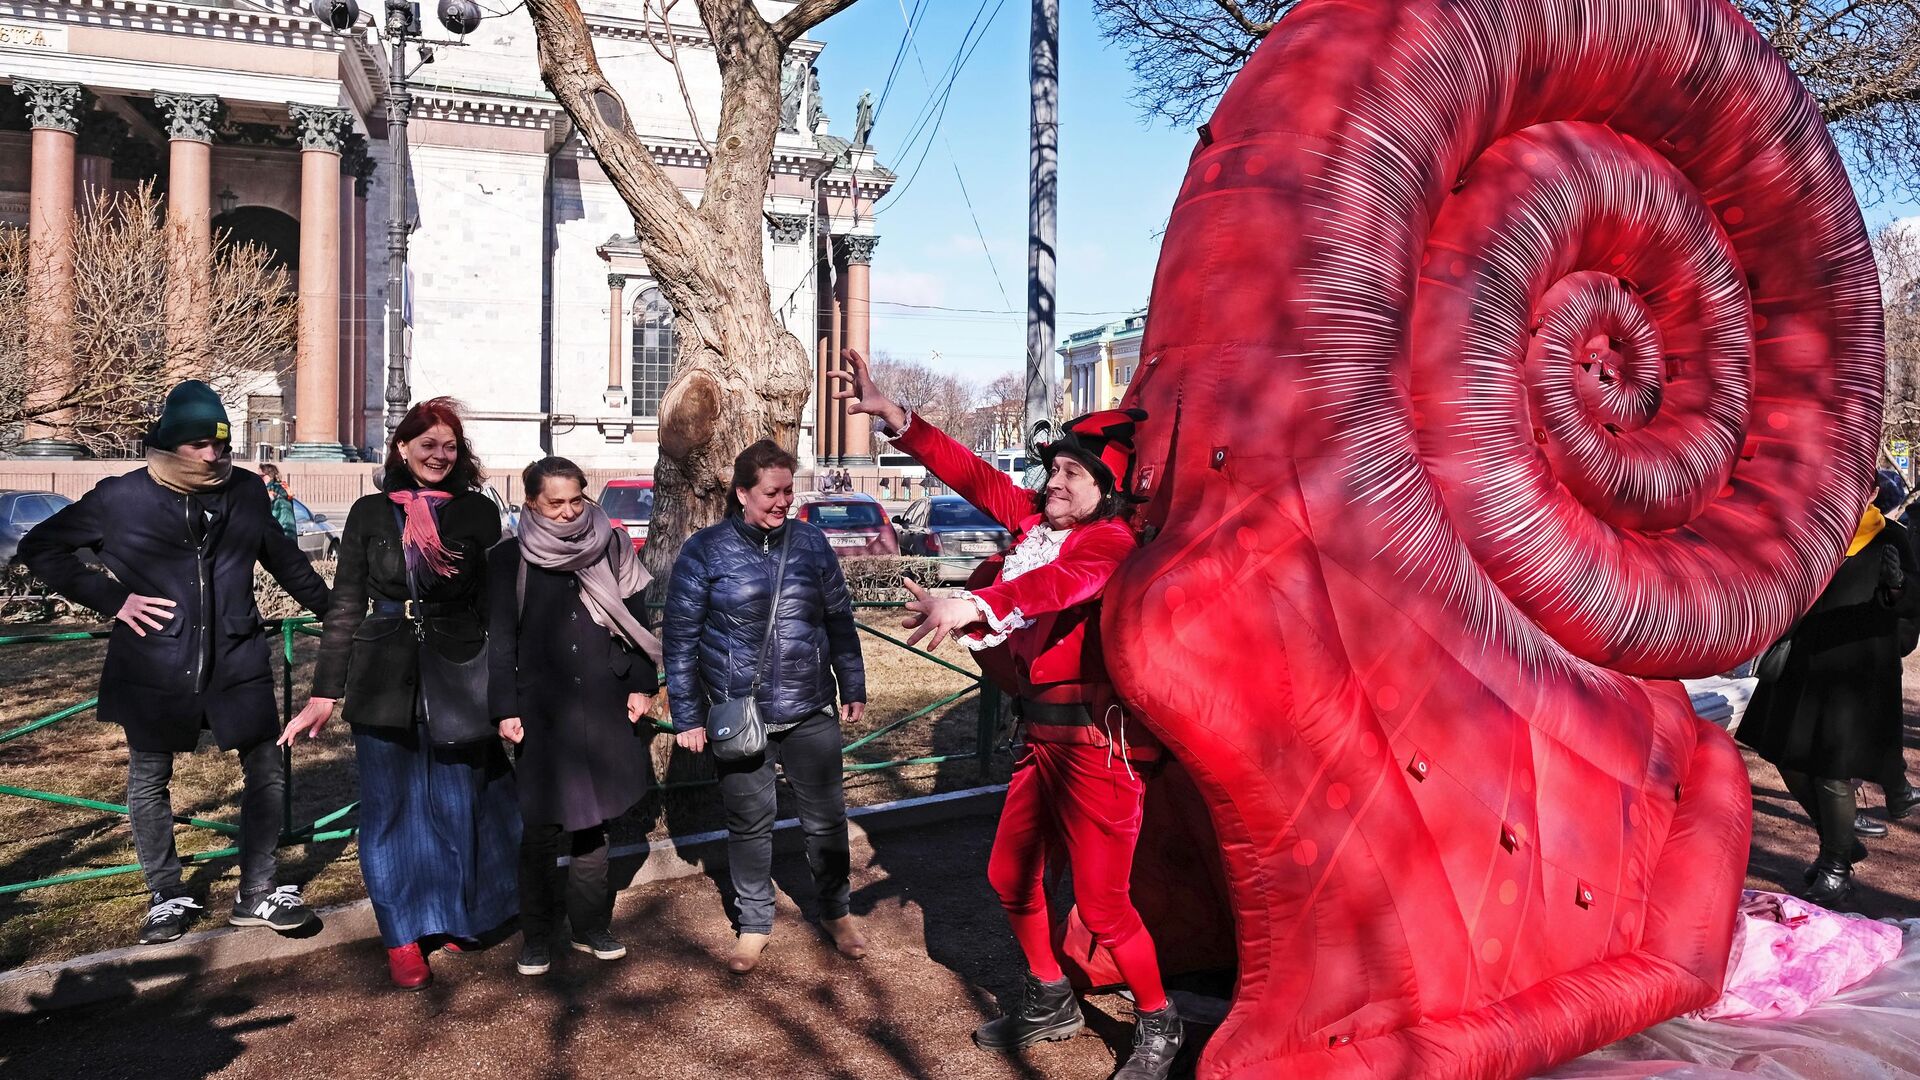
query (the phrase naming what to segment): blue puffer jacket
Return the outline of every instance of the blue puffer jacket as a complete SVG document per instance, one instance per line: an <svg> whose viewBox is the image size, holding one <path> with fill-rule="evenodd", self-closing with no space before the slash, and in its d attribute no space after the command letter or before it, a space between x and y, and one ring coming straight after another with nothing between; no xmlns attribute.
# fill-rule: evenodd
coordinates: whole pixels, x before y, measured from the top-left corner
<svg viewBox="0 0 1920 1080"><path fill-rule="evenodd" d="M750 526L738 514L698 532L682 548L671 575L663 622L664 661L673 726L678 732L704 727L710 705L749 693L767 621L769 596L778 566L782 534L793 534L767 666L757 697L764 721L773 726L791 725L836 702L851 703L866 701L863 662L848 590L837 557L819 528L791 519L773 536Z"/></svg>

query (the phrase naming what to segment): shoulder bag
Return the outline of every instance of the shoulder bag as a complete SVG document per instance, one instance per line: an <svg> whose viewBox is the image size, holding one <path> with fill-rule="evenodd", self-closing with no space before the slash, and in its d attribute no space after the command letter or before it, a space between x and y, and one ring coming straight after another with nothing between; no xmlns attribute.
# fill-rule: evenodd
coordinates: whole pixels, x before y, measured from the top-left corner
<svg viewBox="0 0 1920 1080"><path fill-rule="evenodd" d="M420 601L416 579L410 567L405 572L410 598L406 613L414 624L417 644L420 698L429 740L439 747L474 745L496 737L497 729L488 717L488 651L484 643L471 659L459 663L443 656L427 642L427 605Z"/></svg>
<svg viewBox="0 0 1920 1080"><path fill-rule="evenodd" d="M709 746L718 761L731 762L751 758L763 752L767 741L766 728L757 703L757 693L760 688L770 649L776 636L777 610L788 558L792 533L790 529L782 538L781 554L770 598L767 625L756 661L754 678L747 695L728 699L710 708L706 725Z"/></svg>

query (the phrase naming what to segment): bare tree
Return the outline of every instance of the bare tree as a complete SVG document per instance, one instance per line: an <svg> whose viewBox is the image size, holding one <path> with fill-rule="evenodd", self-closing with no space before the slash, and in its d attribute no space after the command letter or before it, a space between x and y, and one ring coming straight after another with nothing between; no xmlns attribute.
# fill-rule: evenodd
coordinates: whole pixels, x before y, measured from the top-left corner
<svg viewBox="0 0 1920 1080"><path fill-rule="evenodd" d="M1733 0L1735 6L1754 23L1815 97L1856 174L1875 194L1920 179L1920 4L1912 0ZM1297 0L1093 0L1093 10L1104 38L1123 49L1136 76L1134 98L1143 111L1184 127L1204 117L1252 52Z"/></svg>
<svg viewBox="0 0 1920 1080"><path fill-rule="evenodd" d="M1022 375L1008 372L994 378L986 386L982 396L982 425L987 431L993 449L1024 446L1024 433L1026 384Z"/></svg>
<svg viewBox="0 0 1920 1080"><path fill-rule="evenodd" d="M780 73L788 48L805 32L855 0L800 0L770 23L751 0L695 0L711 41L720 79L721 109L698 207L690 202L652 156L630 123L629 111L602 71L578 0L529 0L544 81L577 127L634 217L638 246L675 313L678 345L672 375L659 407L660 460L655 472L658 495L646 559L657 580L664 581L682 542L693 531L722 517L732 458L763 436L795 447L802 408L812 383L809 349L774 318L764 270L761 233L775 137L780 117Z"/></svg>
<svg viewBox="0 0 1920 1080"><path fill-rule="evenodd" d="M205 336L170 332L168 280L174 269L163 202L149 185L127 195L101 192L76 212L73 231L73 306L63 340L81 377L56 381L65 359L51 350L34 347L20 327L30 285L24 234L17 229L0 232L0 392L0 430L13 430L28 421L57 425L57 433L102 456L131 453L173 383L183 377L203 379L223 394L264 374L282 375L292 363L297 330L297 301L285 270L272 265L270 254L252 245L232 245L224 235L215 238L213 263L194 302L206 325ZM59 396L28 395L28 388L68 385Z"/></svg>
<svg viewBox="0 0 1920 1080"><path fill-rule="evenodd" d="M924 412L929 405L940 399L952 377L940 374L921 363L899 360L881 350L871 360L870 367L877 381L888 389L889 394L907 410Z"/></svg>
<svg viewBox="0 0 1920 1080"><path fill-rule="evenodd" d="M1920 234L1910 222L1893 222L1883 227L1872 238L1879 267L1883 293L1887 355L1887 372L1883 417L1883 438L1920 442Z"/></svg>

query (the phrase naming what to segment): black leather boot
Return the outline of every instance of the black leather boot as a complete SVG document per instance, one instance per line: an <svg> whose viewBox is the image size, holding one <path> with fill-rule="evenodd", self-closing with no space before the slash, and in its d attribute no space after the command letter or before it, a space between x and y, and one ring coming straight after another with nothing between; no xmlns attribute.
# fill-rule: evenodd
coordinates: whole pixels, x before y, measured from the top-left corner
<svg viewBox="0 0 1920 1080"><path fill-rule="evenodd" d="M1897 789L1886 789L1885 794L1887 815L1892 820L1903 820L1913 813L1916 808L1920 808L1920 791L1907 784Z"/></svg>
<svg viewBox="0 0 1920 1080"><path fill-rule="evenodd" d="M1815 862L1810 872L1810 884L1800 894L1802 898L1824 907L1832 908L1842 904L1852 889L1851 865L1845 862L1829 858L1823 855Z"/></svg>
<svg viewBox="0 0 1920 1080"><path fill-rule="evenodd" d="M1889 831L1889 825L1862 812L1858 812L1855 817L1853 825L1853 831L1857 836L1876 837L1882 837L1887 835Z"/></svg>
<svg viewBox="0 0 1920 1080"><path fill-rule="evenodd" d="M1166 1080L1184 1041L1184 1025L1171 1001L1157 1012L1137 1012L1132 1048L1127 1060L1114 1075L1113 1080Z"/></svg>
<svg viewBox="0 0 1920 1080"><path fill-rule="evenodd" d="M1084 1027L1084 1021L1069 981L1063 978L1057 982L1044 982L1030 972L1026 975L1020 999L1006 1014L977 1028L972 1036L977 1046L986 1050L1004 1052L1020 1049L1042 1041L1058 1041L1071 1038Z"/></svg>

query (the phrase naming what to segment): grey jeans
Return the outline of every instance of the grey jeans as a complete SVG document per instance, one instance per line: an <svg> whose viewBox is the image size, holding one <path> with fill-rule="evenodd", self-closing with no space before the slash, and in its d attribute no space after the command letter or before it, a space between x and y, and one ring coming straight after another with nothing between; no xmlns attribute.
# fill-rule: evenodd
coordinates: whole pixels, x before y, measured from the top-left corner
<svg viewBox="0 0 1920 1080"><path fill-rule="evenodd" d="M816 890L819 917L832 920L848 914L850 899L850 850L842 777L841 731L836 714L830 710L812 715L792 729L769 733L767 751L756 758L716 764L727 824L729 869L738 907L738 928L741 933L771 933L776 899L772 880L773 828L776 819L775 760L781 764L793 793Z"/></svg>
<svg viewBox="0 0 1920 1080"><path fill-rule="evenodd" d="M174 840L174 820L169 788L175 758L172 753L129 750L128 809L138 857L149 891L163 899L185 895L181 866ZM285 784L282 756L277 744L268 740L240 753L244 779L239 840L242 876L240 894L245 900L274 889L277 864L275 852L281 827L281 805Z"/></svg>

